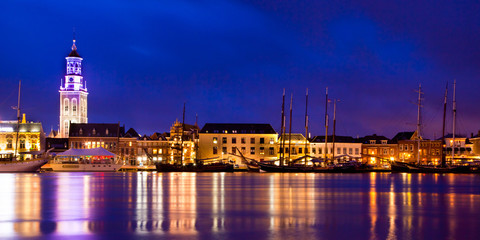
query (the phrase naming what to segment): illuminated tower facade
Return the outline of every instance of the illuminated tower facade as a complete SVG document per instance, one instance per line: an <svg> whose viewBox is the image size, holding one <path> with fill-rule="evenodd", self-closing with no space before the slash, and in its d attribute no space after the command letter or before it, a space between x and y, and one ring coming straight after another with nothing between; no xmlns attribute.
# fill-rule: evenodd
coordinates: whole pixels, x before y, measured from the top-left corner
<svg viewBox="0 0 480 240"><path fill-rule="evenodd" d="M59 90L60 94L60 137L68 137L69 131L70 123L88 123L87 110L87 100L88 94L87 87L82 75L82 60L83 60L77 52L76 42L74 38L73 43L72 50L66 58L67 64L65 78L61 80L61 85Z"/></svg>

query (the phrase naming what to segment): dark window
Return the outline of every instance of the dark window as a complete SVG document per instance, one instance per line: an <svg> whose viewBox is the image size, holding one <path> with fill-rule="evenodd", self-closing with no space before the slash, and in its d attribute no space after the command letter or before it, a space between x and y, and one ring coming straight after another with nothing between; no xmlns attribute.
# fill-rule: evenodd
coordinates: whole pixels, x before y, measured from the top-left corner
<svg viewBox="0 0 480 240"><path fill-rule="evenodd" d="M227 154L227 147L222 147L222 154Z"/></svg>
<svg viewBox="0 0 480 240"><path fill-rule="evenodd" d="M222 137L222 143L225 144L227 143L227 138L226 137Z"/></svg>
<svg viewBox="0 0 480 240"><path fill-rule="evenodd" d="M255 138L251 138L250 142L251 144L255 144Z"/></svg>
<svg viewBox="0 0 480 240"><path fill-rule="evenodd" d="M236 147L232 147L232 154L236 154Z"/></svg>
<svg viewBox="0 0 480 240"><path fill-rule="evenodd" d="M264 142L264 138L260 138L260 144L264 144L265 140Z"/></svg>
<svg viewBox="0 0 480 240"><path fill-rule="evenodd" d="M218 154L218 149L215 145L213 148L213 152L214 156L216 154Z"/></svg>
<svg viewBox="0 0 480 240"><path fill-rule="evenodd" d="M255 147L251 147L250 152L251 155L254 155L255 153Z"/></svg>
<svg viewBox="0 0 480 240"><path fill-rule="evenodd" d="M246 140L243 136L241 139L241 143L244 144L246 143Z"/></svg>
<svg viewBox="0 0 480 240"><path fill-rule="evenodd" d="M274 149L275 148L271 147L269 149L269 155L274 155Z"/></svg>
<svg viewBox="0 0 480 240"><path fill-rule="evenodd" d="M236 144L236 137L233 137L232 140L232 144Z"/></svg>

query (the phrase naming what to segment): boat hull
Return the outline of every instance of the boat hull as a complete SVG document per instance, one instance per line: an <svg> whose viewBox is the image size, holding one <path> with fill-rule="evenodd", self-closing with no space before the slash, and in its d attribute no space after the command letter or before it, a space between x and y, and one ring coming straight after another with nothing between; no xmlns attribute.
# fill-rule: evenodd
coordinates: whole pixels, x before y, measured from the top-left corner
<svg viewBox="0 0 480 240"><path fill-rule="evenodd" d="M472 171L470 167L466 166L441 167L425 166L399 162L392 162L391 165L391 171L394 172L420 173L471 173Z"/></svg>
<svg viewBox="0 0 480 240"><path fill-rule="evenodd" d="M267 172L297 172L295 173L304 172L313 172L314 170L314 168L312 167L298 166L279 166L271 164L259 163L258 164L261 170Z"/></svg>
<svg viewBox="0 0 480 240"><path fill-rule="evenodd" d="M186 165L184 166L182 165L166 164L156 163L156 168L158 172L233 172L234 168L233 164L219 164L199 165Z"/></svg>
<svg viewBox="0 0 480 240"><path fill-rule="evenodd" d="M22 161L4 161L0 162L0 172L34 172L41 168L42 166L48 162L48 160L46 159L36 159L38 160Z"/></svg>
<svg viewBox="0 0 480 240"><path fill-rule="evenodd" d="M48 168L46 168L47 171L60 172L115 172L120 170L120 168L124 165L118 164L49 164Z"/></svg>

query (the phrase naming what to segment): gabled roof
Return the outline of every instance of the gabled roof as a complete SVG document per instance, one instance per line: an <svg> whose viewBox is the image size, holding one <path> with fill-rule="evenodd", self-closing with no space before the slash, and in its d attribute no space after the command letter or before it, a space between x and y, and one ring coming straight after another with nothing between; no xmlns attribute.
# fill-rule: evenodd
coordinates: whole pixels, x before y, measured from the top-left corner
<svg viewBox="0 0 480 240"><path fill-rule="evenodd" d="M155 140L166 140L167 134L168 133L162 133L156 132L150 136L150 139Z"/></svg>
<svg viewBox="0 0 480 240"><path fill-rule="evenodd" d="M373 139L375 142L375 144L381 144L382 139L383 140L387 140L387 143L392 143L391 140L384 136L379 136L375 134L371 135L370 135L360 138L359 141L360 142L364 144L370 144L370 143Z"/></svg>
<svg viewBox="0 0 480 240"><path fill-rule="evenodd" d="M354 143L358 142L358 139L356 139L350 136L335 136L335 142L350 143ZM325 136L316 136L311 139L310 138L310 142L321 142L319 143L325 142ZM330 144L333 140L333 135L331 135L327 137L327 140Z"/></svg>
<svg viewBox="0 0 480 240"><path fill-rule="evenodd" d="M121 137L130 138L139 138L141 135L136 132L133 128L131 128Z"/></svg>
<svg viewBox="0 0 480 240"><path fill-rule="evenodd" d="M288 133L286 134L285 135L285 141L288 141L290 139L293 141L305 141L306 139L302 134L298 133L292 133L290 137ZM279 142L284 140L283 139L281 135L279 138Z"/></svg>
<svg viewBox="0 0 480 240"><path fill-rule="evenodd" d="M201 129L200 133L228 133L249 134L276 134L275 130L274 130L270 124L264 124L242 123L206 123L202 129Z"/></svg>
<svg viewBox="0 0 480 240"><path fill-rule="evenodd" d="M392 139L392 142L396 143L400 140L413 140L413 139L415 132L401 132L397 133Z"/></svg>
<svg viewBox="0 0 480 240"><path fill-rule="evenodd" d="M117 123L113 124L107 123L71 123L70 126L69 136L72 137L118 137L123 135L124 131L124 127L122 127Z"/></svg>

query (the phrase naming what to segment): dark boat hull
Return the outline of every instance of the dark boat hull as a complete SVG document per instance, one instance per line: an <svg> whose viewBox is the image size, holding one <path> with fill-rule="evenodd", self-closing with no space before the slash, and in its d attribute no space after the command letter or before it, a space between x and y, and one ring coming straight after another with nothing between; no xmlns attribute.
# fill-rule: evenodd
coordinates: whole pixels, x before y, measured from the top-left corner
<svg viewBox="0 0 480 240"><path fill-rule="evenodd" d="M260 170L267 172L297 172L295 173L304 172L312 172L314 171L313 167L297 166L279 166L271 164L259 163Z"/></svg>
<svg viewBox="0 0 480 240"><path fill-rule="evenodd" d="M399 162L392 162L391 165L391 171L394 172L420 173L470 173L472 172L470 167L466 166L441 167L425 166Z"/></svg>
<svg viewBox="0 0 480 240"><path fill-rule="evenodd" d="M157 163L156 168L158 172L233 172L235 167L231 164L220 164L198 165L182 165L166 164Z"/></svg>

